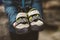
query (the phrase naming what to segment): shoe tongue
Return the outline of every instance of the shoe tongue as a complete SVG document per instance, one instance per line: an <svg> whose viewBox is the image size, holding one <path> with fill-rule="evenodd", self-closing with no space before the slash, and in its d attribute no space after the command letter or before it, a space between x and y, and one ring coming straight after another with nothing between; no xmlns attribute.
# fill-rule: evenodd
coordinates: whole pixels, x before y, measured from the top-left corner
<svg viewBox="0 0 60 40"><path fill-rule="evenodd" d="M17 14L16 19L18 19L20 17L27 17L26 13L21 12Z"/></svg>
<svg viewBox="0 0 60 40"><path fill-rule="evenodd" d="M28 14L28 16L34 15L38 14L39 16L40 14L38 10L32 10L34 11L29 11Z"/></svg>

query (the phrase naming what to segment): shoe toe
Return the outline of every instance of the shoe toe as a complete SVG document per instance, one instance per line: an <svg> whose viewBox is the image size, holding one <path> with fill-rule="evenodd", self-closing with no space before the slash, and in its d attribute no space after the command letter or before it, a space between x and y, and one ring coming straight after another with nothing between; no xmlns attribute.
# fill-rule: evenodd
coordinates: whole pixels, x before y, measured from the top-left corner
<svg viewBox="0 0 60 40"><path fill-rule="evenodd" d="M28 32L28 28L24 28L22 29L16 29L16 33L19 34L24 34Z"/></svg>
<svg viewBox="0 0 60 40"><path fill-rule="evenodd" d="M35 31L39 31L40 30L39 26L35 25L33 25L32 27L31 25L31 30Z"/></svg>
<svg viewBox="0 0 60 40"><path fill-rule="evenodd" d="M41 27L43 24L43 22L39 20L36 22L32 22L31 25L31 30L39 31Z"/></svg>
<svg viewBox="0 0 60 40"><path fill-rule="evenodd" d="M19 34L23 34L28 33L29 25L30 24L18 24L20 25L16 26L16 32Z"/></svg>

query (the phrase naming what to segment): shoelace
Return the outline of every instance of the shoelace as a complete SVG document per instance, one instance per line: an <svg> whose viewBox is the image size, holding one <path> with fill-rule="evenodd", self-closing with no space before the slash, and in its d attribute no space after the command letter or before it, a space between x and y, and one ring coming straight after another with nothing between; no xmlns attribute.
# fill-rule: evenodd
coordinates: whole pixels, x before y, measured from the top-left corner
<svg viewBox="0 0 60 40"><path fill-rule="evenodd" d="M23 23L21 24L28 23L28 19L26 18L19 18L17 21L17 23Z"/></svg>
<svg viewBox="0 0 60 40"><path fill-rule="evenodd" d="M40 19L40 16L38 15L32 15L34 16L30 16L29 21L31 22L36 21Z"/></svg>

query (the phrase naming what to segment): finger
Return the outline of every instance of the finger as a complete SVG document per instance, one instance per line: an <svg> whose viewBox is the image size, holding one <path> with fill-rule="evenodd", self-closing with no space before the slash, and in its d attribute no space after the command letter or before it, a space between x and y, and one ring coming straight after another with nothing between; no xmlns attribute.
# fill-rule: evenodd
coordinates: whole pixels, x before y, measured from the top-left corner
<svg viewBox="0 0 60 40"><path fill-rule="evenodd" d="M17 24L17 22L14 22L13 25L15 28Z"/></svg>

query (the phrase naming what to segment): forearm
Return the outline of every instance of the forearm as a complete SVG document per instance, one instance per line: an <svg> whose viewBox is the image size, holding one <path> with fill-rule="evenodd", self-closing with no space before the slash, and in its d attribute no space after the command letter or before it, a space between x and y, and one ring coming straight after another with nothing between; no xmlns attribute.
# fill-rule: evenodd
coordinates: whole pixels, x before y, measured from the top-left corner
<svg viewBox="0 0 60 40"><path fill-rule="evenodd" d="M12 5L12 1L11 0L7 1L9 0L3 0L4 5L5 7L5 11L8 16L9 21L11 25L12 25L15 20L17 13L17 9Z"/></svg>
<svg viewBox="0 0 60 40"><path fill-rule="evenodd" d="M38 10L40 13L42 18L43 13L42 4L40 0L34 0L33 5L32 3L32 8L34 8Z"/></svg>

